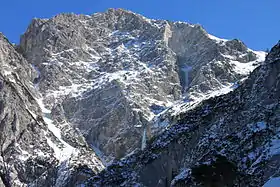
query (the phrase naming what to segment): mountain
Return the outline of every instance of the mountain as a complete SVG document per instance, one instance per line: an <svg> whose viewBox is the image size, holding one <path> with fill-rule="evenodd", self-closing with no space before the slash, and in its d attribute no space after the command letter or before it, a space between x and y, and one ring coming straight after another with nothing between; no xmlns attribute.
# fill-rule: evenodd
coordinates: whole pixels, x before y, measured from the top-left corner
<svg viewBox="0 0 280 187"><path fill-rule="evenodd" d="M0 38L0 125L2 132L0 139L1 156L0 161L0 186L161 186L212 185L212 174L217 172L215 168L229 168L222 181L216 173L214 186L229 184L262 184L270 177L279 174L272 168L277 166L277 98L279 45L275 46L265 59L266 53L249 49L242 41L236 39L230 40L221 39L207 33L200 25L162 20L153 20L123 9L110 9L105 12L89 15L61 14L49 19L33 19L25 32L21 37L19 45L12 45L1 33ZM203 177L199 177L203 170Z"/></svg>
<svg viewBox="0 0 280 187"><path fill-rule="evenodd" d="M84 141L82 136L76 135L73 139L80 143L76 145L66 143L61 136L60 129L56 127L53 121L43 115L42 109L38 103L40 96L34 86L32 81L36 79L37 75L35 70L15 49L1 33L0 35L0 129L1 127L0 144L1 155L0 166L0 186L30 186L62 186L66 181L68 182L76 178L89 175L82 170L87 170L93 175L101 171L104 167L101 161L87 145Z"/></svg>
<svg viewBox="0 0 280 187"><path fill-rule="evenodd" d="M165 131L150 141L145 149L114 163L96 177L92 177L86 184L89 186L193 186L214 186L218 187L231 186L262 186L269 187L279 183L279 168L280 164L279 157L279 132L280 105L279 101L280 79L280 41L271 51L262 65L254 70L252 74L236 89L228 94L208 99L200 103L197 107L190 109L186 112L182 112L174 117L172 121L173 125L169 125Z"/></svg>
<svg viewBox="0 0 280 187"><path fill-rule="evenodd" d="M178 106L178 103L196 103L206 98L230 91L264 60L265 53L249 50L240 40L223 40L210 35L200 26L187 23L148 19L132 12L121 9L109 9L107 12L90 15L61 14L49 19L34 19L21 39L19 49L28 61L37 68L39 76L37 82L38 89L42 95L43 102L47 109L51 110L52 119L58 122L58 127L65 129L77 128L84 136L88 144L102 156L106 162L123 157L141 147L143 134L147 134L148 139L159 132L151 125L159 118L158 114ZM161 129L165 126L160 124L157 129Z"/></svg>

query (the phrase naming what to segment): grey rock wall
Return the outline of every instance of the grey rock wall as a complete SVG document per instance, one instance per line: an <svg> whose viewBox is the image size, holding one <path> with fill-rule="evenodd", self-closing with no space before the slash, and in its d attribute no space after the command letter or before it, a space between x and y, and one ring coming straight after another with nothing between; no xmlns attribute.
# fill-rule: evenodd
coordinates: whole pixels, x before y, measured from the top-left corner
<svg viewBox="0 0 280 187"><path fill-rule="evenodd" d="M170 22L163 20L153 20L123 9L109 9L107 12L90 15L61 14L49 19L34 19L21 39L20 48L27 60L40 70L40 78L39 89L43 96L45 105L50 109L60 108L60 114L53 115L53 117L59 116L59 120L66 121L73 127L79 129L86 139L87 143L103 152L107 159L120 158L140 147L140 143L144 128L150 127L153 120L161 112L182 101L201 101L208 95L220 93L219 90L232 85L236 82L246 77L261 61L261 54L250 50L240 40L222 40L209 35L201 26L178 22Z"/></svg>

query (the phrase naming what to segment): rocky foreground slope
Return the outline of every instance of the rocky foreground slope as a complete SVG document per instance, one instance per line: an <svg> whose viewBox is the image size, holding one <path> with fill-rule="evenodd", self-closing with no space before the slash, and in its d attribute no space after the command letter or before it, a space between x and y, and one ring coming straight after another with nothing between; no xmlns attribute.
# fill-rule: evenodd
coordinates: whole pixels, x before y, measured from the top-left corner
<svg viewBox="0 0 280 187"><path fill-rule="evenodd" d="M240 40L223 40L208 34L201 26L178 22L171 22L163 20L153 20L123 9L109 9L107 12L90 15L61 14L49 19L34 19L21 39L19 49L30 63L34 65L38 71L37 86L42 95L43 102L51 112L52 119L58 122L58 127L65 129L70 132L73 127L78 129L83 135L90 146L102 154L107 161L124 156L141 147L143 134L149 137L157 134L158 130L149 130L153 123L158 119L158 115L179 102L183 103L187 102L196 103L211 96L225 93L233 89L237 82L247 77L249 73L263 61L265 53L251 51ZM166 126L161 123L155 129L161 129Z"/></svg>
<svg viewBox="0 0 280 187"><path fill-rule="evenodd" d="M251 74L247 80L236 89L228 94L212 98L204 101L197 107L181 113L174 118L173 125L168 126L168 129L157 137L151 140L146 149L136 153L122 160L111 165L107 169L97 176L86 182L87 186L208 186L222 187L227 186L270 186L275 180L279 181L279 174L280 162L279 158L280 152L279 146L280 138L280 105L279 101L280 95L280 42L271 51L267 57L263 65L259 67Z"/></svg>

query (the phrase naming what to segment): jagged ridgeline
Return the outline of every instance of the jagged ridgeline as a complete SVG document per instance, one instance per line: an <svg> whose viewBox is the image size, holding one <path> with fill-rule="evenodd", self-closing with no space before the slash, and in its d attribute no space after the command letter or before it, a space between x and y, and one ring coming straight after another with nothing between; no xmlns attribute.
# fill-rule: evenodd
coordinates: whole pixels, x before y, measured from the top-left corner
<svg viewBox="0 0 280 187"><path fill-rule="evenodd" d="M278 162L277 158L278 124L278 67L279 45L274 47L264 62L266 53L249 49L244 43L237 39L231 40L220 39L209 34L200 26L182 22L149 19L135 13L121 9L109 9L107 12L90 15L61 14L49 19L34 19L21 37L19 45L14 48L2 34L0 40L0 109L1 147L0 172L3 185L8 186L170 186L261 186L272 176L277 177Z"/></svg>

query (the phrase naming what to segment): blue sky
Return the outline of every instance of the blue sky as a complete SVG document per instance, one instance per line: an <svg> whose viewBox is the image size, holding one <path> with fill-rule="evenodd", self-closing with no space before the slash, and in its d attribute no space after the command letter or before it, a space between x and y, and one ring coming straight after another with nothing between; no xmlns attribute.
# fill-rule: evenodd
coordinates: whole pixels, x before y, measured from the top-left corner
<svg viewBox="0 0 280 187"><path fill-rule="evenodd" d="M280 0L78 0L47 0L43 1L33 0L2 0L0 10L0 32L3 32L11 42L17 43L21 34L25 31L32 18L36 17L41 18L48 18L63 12L70 12L87 14L91 14L97 12L102 12L109 8L124 8L142 14L147 17L157 19L164 19L176 21L186 21L192 23L199 23L210 33L218 37L230 39L237 38L242 40L249 47L256 50L264 50L273 46L280 38L280 13L279 9L280 5Z"/></svg>

